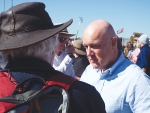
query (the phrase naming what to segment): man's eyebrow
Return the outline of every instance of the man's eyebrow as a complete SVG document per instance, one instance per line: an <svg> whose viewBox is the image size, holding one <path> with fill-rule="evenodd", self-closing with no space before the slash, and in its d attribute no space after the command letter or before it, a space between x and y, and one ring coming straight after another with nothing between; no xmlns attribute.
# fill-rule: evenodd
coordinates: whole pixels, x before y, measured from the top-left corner
<svg viewBox="0 0 150 113"><path fill-rule="evenodd" d="M97 43L97 42L94 43L92 42L87 45L100 45L101 43L102 42ZM84 44L82 45L86 45L88 44Z"/></svg>

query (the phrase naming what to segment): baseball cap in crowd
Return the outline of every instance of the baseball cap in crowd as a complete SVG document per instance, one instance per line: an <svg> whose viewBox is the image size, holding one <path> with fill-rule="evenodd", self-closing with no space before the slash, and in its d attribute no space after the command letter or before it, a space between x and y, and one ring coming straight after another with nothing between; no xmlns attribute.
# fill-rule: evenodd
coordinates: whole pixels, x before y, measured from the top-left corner
<svg viewBox="0 0 150 113"><path fill-rule="evenodd" d="M149 40L148 36L146 34L142 34L138 39L141 43L146 44L148 44Z"/></svg>
<svg viewBox="0 0 150 113"><path fill-rule="evenodd" d="M40 42L49 38L52 36L53 36L69 26L73 21L71 18L69 21L58 26L56 26L53 24L51 19L47 12L45 11L45 7L44 3L38 2L29 2L27 3L23 3L13 7L8 10L1 13L0 16L0 50L4 50L13 49L19 48L27 46Z"/></svg>
<svg viewBox="0 0 150 113"><path fill-rule="evenodd" d="M75 48L75 52L80 55L86 55L86 50L84 46L83 47L83 43L82 39L75 39L73 42L73 47Z"/></svg>

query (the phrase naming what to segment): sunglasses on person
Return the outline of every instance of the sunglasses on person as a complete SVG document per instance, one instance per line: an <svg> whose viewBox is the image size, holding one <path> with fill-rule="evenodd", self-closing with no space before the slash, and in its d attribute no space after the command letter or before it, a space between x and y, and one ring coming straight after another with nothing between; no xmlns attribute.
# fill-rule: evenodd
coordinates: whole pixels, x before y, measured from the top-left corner
<svg viewBox="0 0 150 113"><path fill-rule="evenodd" d="M69 38L59 37L59 41L62 42L66 41L64 40L69 41Z"/></svg>

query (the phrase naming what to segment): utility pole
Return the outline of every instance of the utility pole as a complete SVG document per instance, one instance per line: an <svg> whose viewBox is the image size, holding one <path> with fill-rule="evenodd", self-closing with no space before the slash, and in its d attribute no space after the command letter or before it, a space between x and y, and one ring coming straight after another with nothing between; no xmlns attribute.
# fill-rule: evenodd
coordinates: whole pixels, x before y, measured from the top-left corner
<svg viewBox="0 0 150 113"><path fill-rule="evenodd" d="M4 1L4 12L5 10L5 0ZM12 1L12 8L13 6L13 0Z"/></svg>
<svg viewBox="0 0 150 113"><path fill-rule="evenodd" d="M79 23L77 32L76 37L77 38L78 33L80 24L83 22L83 18L81 17L79 17L80 21L79 19Z"/></svg>
<svg viewBox="0 0 150 113"><path fill-rule="evenodd" d="M4 12L5 10L5 0L4 1Z"/></svg>
<svg viewBox="0 0 150 113"><path fill-rule="evenodd" d="M12 8L13 6L13 0L12 1Z"/></svg>

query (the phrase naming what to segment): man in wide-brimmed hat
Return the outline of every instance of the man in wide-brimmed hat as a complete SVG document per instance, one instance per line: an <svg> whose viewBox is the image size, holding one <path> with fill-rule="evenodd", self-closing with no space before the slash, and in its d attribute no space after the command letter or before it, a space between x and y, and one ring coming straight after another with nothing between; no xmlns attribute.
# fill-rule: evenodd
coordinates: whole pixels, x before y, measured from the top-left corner
<svg viewBox="0 0 150 113"><path fill-rule="evenodd" d="M70 105L68 113L72 109L72 113L105 113L105 107L100 95L98 93L94 87L84 83L76 80L69 76L65 75L60 72L56 71L51 65L53 61L55 48L57 44L58 40L58 33L67 27L72 23L72 19L67 22L62 24L59 26L54 26L48 14L45 10L45 4L38 2L34 2L30 3L25 3L15 6L4 12L0 13L0 52L2 56L2 68L7 72L0 72L0 97L10 96L15 87L15 85L29 78L35 77L43 79L45 81L51 81L51 77L57 74L61 74L65 80L61 82L61 77L58 82L65 85L65 82L70 82L70 80L75 80L69 88L68 91L70 98ZM25 87L29 90L38 90L42 88L43 84L36 82L31 82L28 88L28 83ZM0 102L0 112L2 113L6 110L12 107L15 104L11 104Z"/></svg>
<svg viewBox="0 0 150 113"><path fill-rule="evenodd" d="M66 27L65 29L60 32L59 33L58 40L59 38L59 43L57 45L55 49L55 55L53 63L54 70L55 69L62 72L63 73L70 76L74 78L76 78L75 75L74 68L73 70L72 63L74 59L73 58L72 59L73 55L71 57L71 54L64 51L65 46L65 44L67 48L68 46L69 45L65 43L68 43L69 38L75 35L75 34L68 33L68 31ZM57 23L54 25L58 26L63 24L62 23Z"/></svg>

